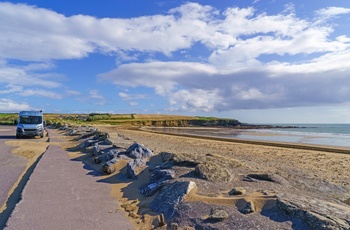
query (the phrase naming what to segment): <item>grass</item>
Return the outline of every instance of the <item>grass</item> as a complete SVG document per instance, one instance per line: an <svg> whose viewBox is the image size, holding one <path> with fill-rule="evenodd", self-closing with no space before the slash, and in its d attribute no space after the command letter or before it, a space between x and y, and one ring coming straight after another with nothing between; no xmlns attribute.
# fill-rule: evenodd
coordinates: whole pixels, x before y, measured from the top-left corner
<svg viewBox="0 0 350 230"><path fill-rule="evenodd" d="M204 122L208 122L214 124L218 124L218 121L225 121L229 119L222 119L214 117L190 116L175 115L155 114L110 114L106 113L76 114L60 114L44 113L44 119L48 125L52 125L61 126L65 124L74 125L125 125L142 126L146 125L153 126L164 126L168 127L175 126L187 126L192 125L199 126ZM17 119L18 113L0 113L0 124L7 125L15 124L13 122ZM230 119L228 120L234 121L234 119ZM199 121L196 123L194 122Z"/></svg>

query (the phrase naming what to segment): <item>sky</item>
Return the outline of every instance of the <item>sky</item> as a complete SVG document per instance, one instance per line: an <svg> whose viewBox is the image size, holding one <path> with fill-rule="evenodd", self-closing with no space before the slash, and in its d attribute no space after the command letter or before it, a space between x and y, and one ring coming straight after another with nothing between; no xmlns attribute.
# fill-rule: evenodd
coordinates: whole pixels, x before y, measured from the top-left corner
<svg viewBox="0 0 350 230"><path fill-rule="evenodd" d="M350 123L350 0L321 1L317 0L300 1L272 0L207 0L203 1L159 0L91 0L87 1L55 0L24 0L20 1L0 1L0 113L15 112L22 110L42 110L46 113L126 113L195 115L237 119L242 122L253 123Z"/></svg>

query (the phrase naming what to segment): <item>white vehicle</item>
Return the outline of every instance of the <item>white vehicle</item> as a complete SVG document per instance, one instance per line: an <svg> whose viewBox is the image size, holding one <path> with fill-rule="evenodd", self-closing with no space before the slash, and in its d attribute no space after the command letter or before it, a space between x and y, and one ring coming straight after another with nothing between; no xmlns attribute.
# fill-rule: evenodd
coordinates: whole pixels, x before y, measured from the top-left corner
<svg viewBox="0 0 350 230"><path fill-rule="evenodd" d="M17 126L16 131L16 138L20 138L24 136L40 136L41 139L44 135L44 120L42 111L41 110L39 111L21 111L18 116Z"/></svg>

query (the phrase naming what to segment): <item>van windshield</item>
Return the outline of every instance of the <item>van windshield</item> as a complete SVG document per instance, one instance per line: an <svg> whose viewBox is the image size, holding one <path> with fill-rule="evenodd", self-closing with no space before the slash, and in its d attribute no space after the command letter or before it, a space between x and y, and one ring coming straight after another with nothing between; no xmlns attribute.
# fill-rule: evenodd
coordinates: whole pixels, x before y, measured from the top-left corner
<svg viewBox="0 0 350 230"><path fill-rule="evenodd" d="M20 116L20 123L25 124L41 124L42 122L42 117L40 116Z"/></svg>

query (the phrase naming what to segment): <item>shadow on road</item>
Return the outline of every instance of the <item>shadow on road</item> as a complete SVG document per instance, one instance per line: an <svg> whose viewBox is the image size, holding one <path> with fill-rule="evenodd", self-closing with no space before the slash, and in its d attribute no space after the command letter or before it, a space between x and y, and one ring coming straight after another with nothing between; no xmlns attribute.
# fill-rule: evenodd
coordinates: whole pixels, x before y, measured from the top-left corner
<svg viewBox="0 0 350 230"><path fill-rule="evenodd" d="M3 139L7 139L5 140L10 139L16 139L16 136L14 135L0 135L0 140Z"/></svg>

